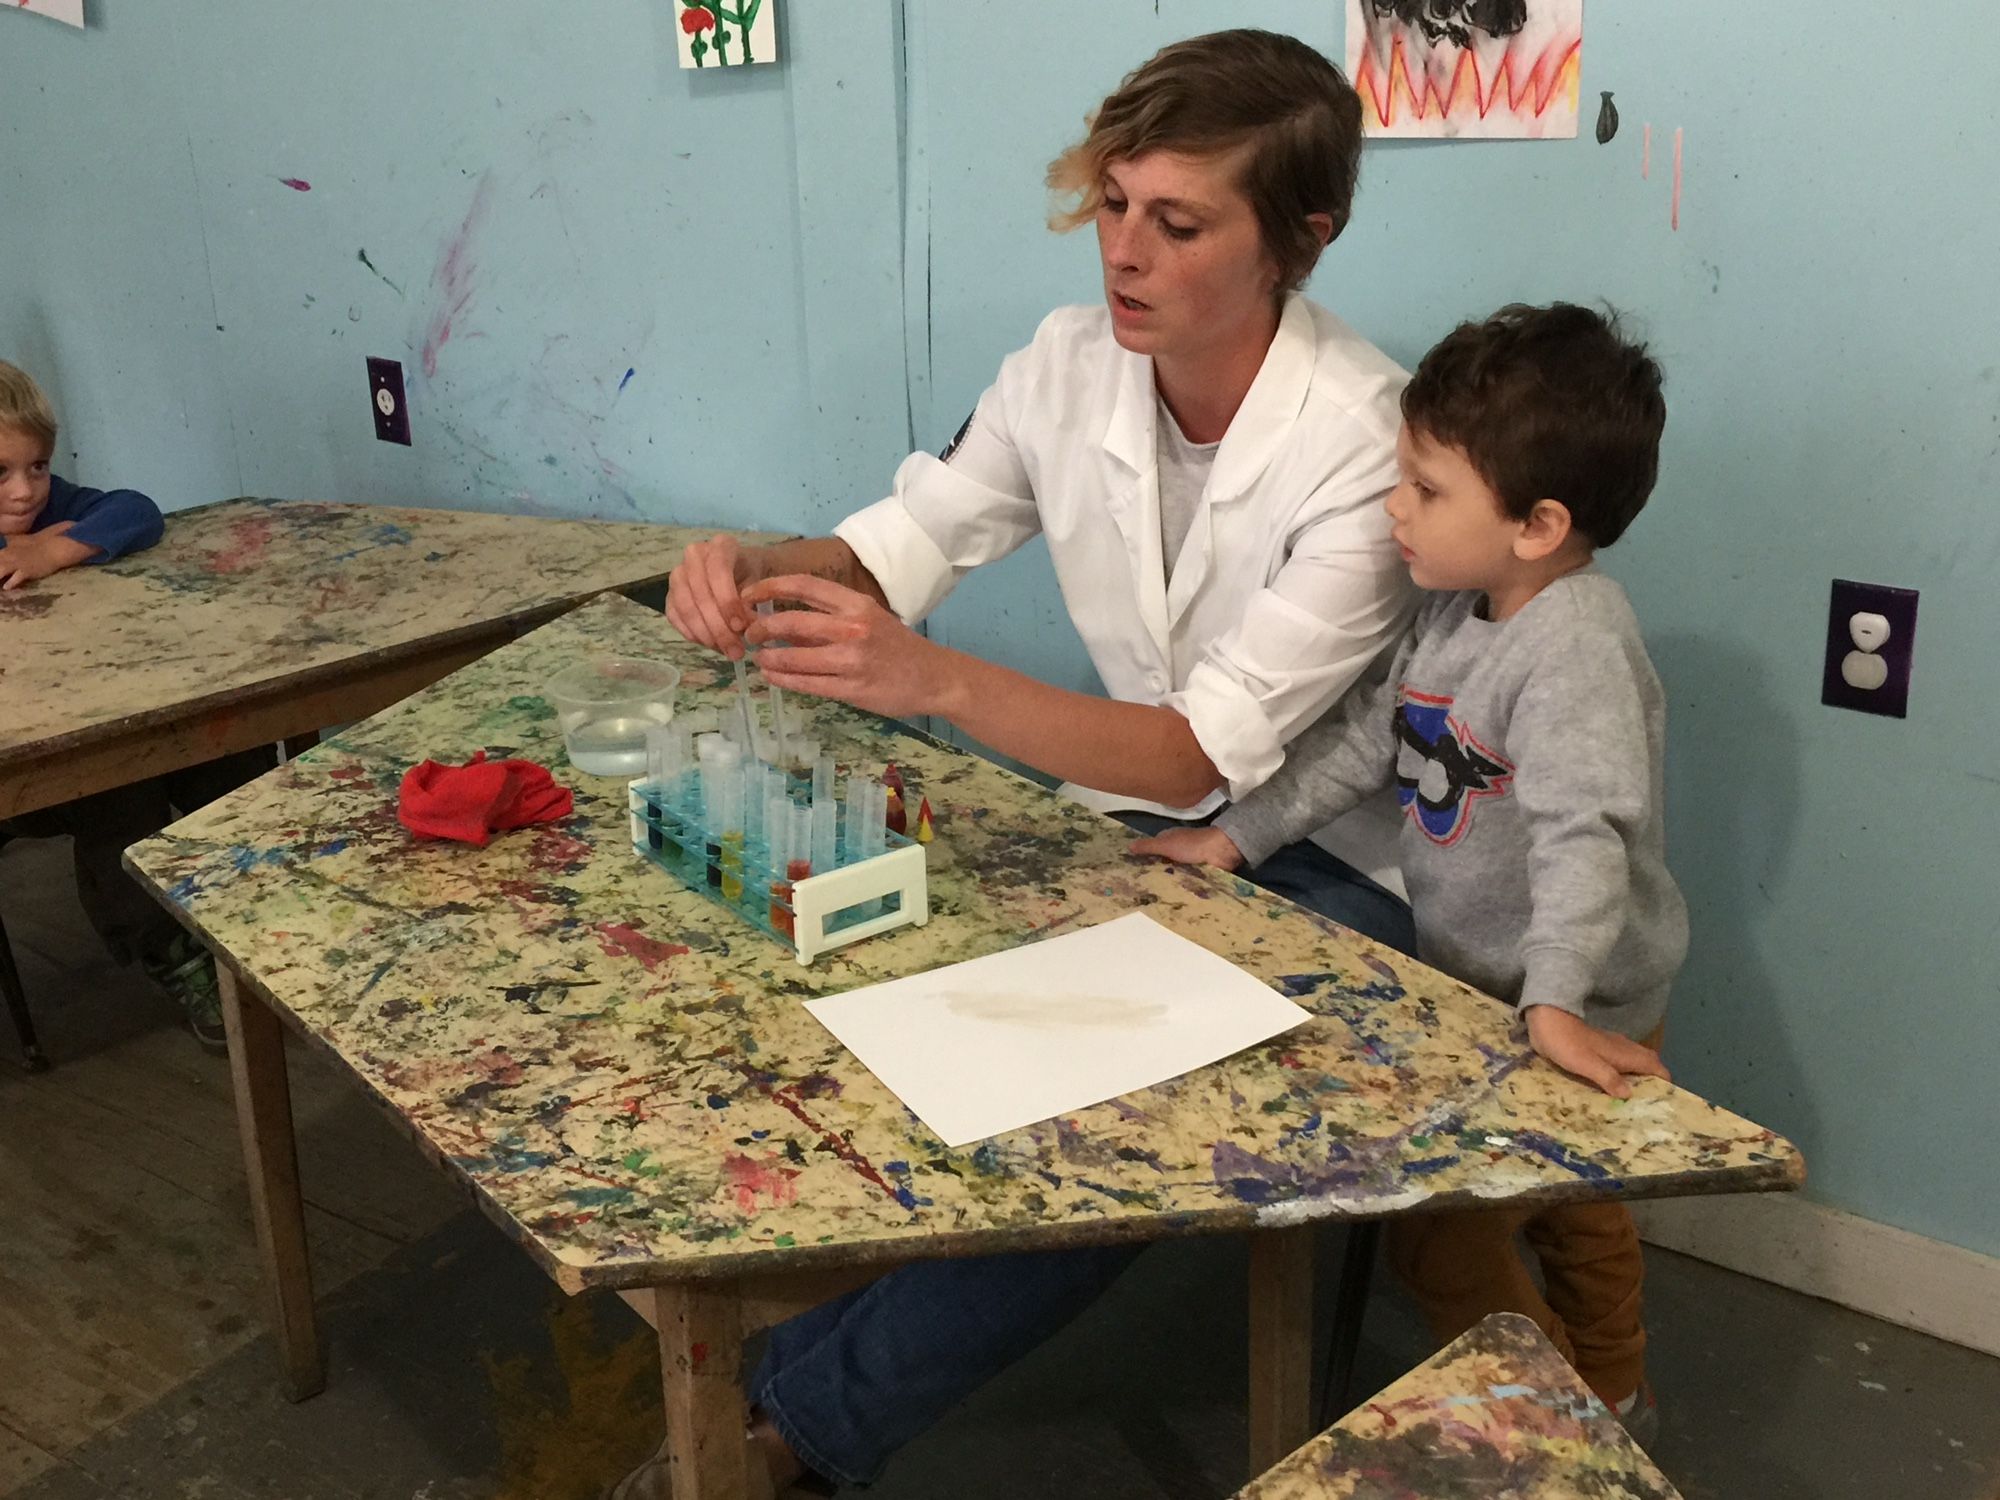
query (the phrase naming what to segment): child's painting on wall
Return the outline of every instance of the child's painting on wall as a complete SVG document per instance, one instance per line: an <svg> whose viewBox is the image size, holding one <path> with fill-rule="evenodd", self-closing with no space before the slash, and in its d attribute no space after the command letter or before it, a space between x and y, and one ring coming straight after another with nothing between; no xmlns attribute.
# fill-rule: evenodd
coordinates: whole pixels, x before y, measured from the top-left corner
<svg viewBox="0 0 2000 1500"><path fill-rule="evenodd" d="M736 0L733 5L714 0L674 0L678 12L677 43L680 65L684 68L708 68L767 63L778 60L774 0Z"/></svg>
<svg viewBox="0 0 2000 1500"><path fill-rule="evenodd" d="M1582 35L1582 0L1347 0L1347 71L1363 102L1364 131L1376 136L1448 138L1572 138L1577 134Z"/></svg>

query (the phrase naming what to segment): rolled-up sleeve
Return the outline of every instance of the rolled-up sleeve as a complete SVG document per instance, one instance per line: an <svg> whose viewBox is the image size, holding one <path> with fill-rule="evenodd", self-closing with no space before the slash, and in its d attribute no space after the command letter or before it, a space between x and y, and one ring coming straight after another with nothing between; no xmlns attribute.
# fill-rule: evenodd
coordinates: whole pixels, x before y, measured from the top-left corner
<svg viewBox="0 0 2000 1500"><path fill-rule="evenodd" d="M1185 687L1166 700L1186 717L1199 743L1237 800L1267 780L1284 763L1286 744L1336 702L1403 633L1419 598L1395 552L1381 500L1394 481L1392 468L1370 463L1360 476L1336 476L1316 496L1284 562L1269 584L1251 597L1238 625L1217 639L1189 673Z"/></svg>
<svg viewBox="0 0 2000 1500"><path fill-rule="evenodd" d="M969 570L1011 554L1041 529L1032 484L1012 435L1008 387L1020 378L1018 353L1003 366L1000 379L985 393L945 459L926 453L913 453L898 467L890 496L844 519L834 530L882 588L891 608L907 623L914 624L937 607Z"/></svg>

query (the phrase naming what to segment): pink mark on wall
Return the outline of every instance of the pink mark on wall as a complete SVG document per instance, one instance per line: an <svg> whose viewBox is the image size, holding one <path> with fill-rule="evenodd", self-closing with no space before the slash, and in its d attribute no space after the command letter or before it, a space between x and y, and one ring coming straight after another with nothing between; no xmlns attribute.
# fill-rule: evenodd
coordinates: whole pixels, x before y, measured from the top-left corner
<svg viewBox="0 0 2000 1500"><path fill-rule="evenodd" d="M663 962L691 951L689 946L660 941L649 937L627 924L600 923L596 928L601 948L607 956L635 958L650 972Z"/></svg>
<svg viewBox="0 0 2000 1500"><path fill-rule="evenodd" d="M462 320L471 307L475 289L472 244L490 207L492 184L490 172L481 176L471 204L457 230L443 245L432 278L434 304L421 345L421 361L426 377L435 377L439 352L452 338L455 330L462 333Z"/></svg>
<svg viewBox="0 0 2000 1500"><path fill-rule="evenodd" d="M1650 123L1644 126L1642 152L1642 179L1650 179L1650 169L1652 134Z"/></svg>
<svg viewBox="0 0 2000 1500"><path fill-rule="evenodd" d="M799 1172L776 1165L776 1157L760 1161L733 1151L724 1158L724 1183L734 1191L738 1210L746 1214L757 1212L759 1195L769 1198L772 1206L784 1206L795 1202L797 1194L795 1180Z"/></svg>
<svg viewBox="0 0 2000 1500"><path fill-rule="evenodd" d="M1683 134L1682 128L1676 127L1673 145L1671 227L1676 232L1679 227L1682 187Z"/></svg>
<svg viewBox="0 0 2000 1500"><path fill-rule="evenodd" d="M248 517L233 522L229 528L227 542L222 548L209 550L204 556L214 573L227 576L244 572L262 560L272 538L275 523L268 517Z"/></svg>
<svg viewBox="0 0 2000 1500"><path fill-rule="evenodd" d="M282 177L277 180L283 185L295 191L303 193L312 191L310 182L304 179L292 177Z"/></svg>

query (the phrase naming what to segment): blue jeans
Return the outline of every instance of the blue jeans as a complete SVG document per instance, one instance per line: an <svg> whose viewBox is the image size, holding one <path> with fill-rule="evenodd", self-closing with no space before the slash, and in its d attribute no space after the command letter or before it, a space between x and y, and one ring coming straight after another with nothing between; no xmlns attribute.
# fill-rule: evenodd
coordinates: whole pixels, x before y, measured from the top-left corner
<svg viewBox="0 0 2000 1500"><path fill-rule="evenodd" d="M1415 933L1412 911L1404 900L1308 839L1283 846L1257 867L1239 872L1248 881L1408 955L1415 956ZM1175 826L1187 826L1181 821L1139 811L1126 811L1115 816L1142 836L1151 836Z"/></svg>
<svg viewBox="0 0 2000 1500"><path fill-rule="evenodd" d="M777 1326L751 1383L750 1397L812 1472L840 1484L864 1487L876 1479L890 1457L999 1372L1044 1342L1086 1309L1136 1257L1143 1245L1110 1245L1058 1251L915 1262ZM1407 953L1414 950L1414 930L1408 905L1315 844L1301 842L1282 849L1244 876L1261 886ZM1146 813L1124 813L1120 818L1142 835L1157 832L1171 822Z"/></svg>

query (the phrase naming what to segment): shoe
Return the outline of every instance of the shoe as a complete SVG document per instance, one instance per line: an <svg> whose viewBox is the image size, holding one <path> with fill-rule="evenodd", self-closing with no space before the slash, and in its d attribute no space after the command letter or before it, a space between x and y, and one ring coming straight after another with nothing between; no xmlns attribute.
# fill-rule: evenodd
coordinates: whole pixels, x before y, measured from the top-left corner
<svg viewBox="0 0 2000 1500"><path fill-rule="evenodd" d="M1613 1412L1635 1443L1643 1449L1650 1449L1659 1436L1660 1422L1657 1401L1649 1383L1643 1380L1641 1384L1626 1401L1613 1408Z"/></svg>
<svg viewBox="0 0 2000 1500"><path fill-rule="evenodd" d="M672 1500L673 1490L671 1477L668 1441L663 1441L653 1455L606 1493L605 1500ZM748 1463L748 1494L751 1500L776 1500L768 1468L754 1444L749 1444Z"/></svg>
<svg viewBox="0 0 2000 1500"><path fill-rule="evenodd" d="M218 979L210 955L184 933L177 935L165 954L145 965L150 976L181 1006L188 1029L204 1050L218 1056L227 1056L226 1032L222 1017Z"/></svg>

